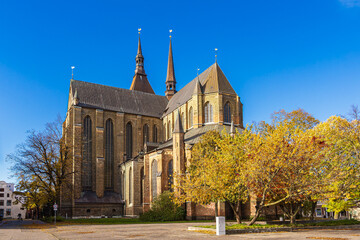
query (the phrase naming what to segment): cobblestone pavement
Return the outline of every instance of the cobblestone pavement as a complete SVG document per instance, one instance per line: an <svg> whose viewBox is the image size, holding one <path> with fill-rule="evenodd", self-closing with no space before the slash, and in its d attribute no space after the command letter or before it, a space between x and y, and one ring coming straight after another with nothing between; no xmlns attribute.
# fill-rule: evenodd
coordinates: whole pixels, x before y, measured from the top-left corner
<svg viewBox="0 0 360 240"><path fill-rule="evenodd" d="M193 226L194 223L153 224L140 224L118 225L77 225L50 227L46 227L38 229L33 229L24 227L24 223L29 224L29 222L20 223L16 220L0 226L0 239L34 239L38 240L53 239L99 239L103 240L108 239L239 239L243 240L252 239L260 240L264 239L281 240L297 239L302 240L320 239L327 240L360 240L360 228L349 230L334 230L330 229L324 230L303 230L295 232L288 232L268 233L219 236L189 231L187 231L187 226Z"/></svg>

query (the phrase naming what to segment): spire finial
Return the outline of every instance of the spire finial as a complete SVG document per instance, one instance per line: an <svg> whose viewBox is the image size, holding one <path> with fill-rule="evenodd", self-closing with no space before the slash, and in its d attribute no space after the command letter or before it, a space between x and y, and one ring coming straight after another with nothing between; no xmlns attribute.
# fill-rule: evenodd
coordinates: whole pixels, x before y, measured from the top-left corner
<svg viewBox="0 0 360 240"><path fill-rule="evenodd" d="M199 76L199 72L200 68L198 66L197 71L197 78Z"/></svg>
<svg viewBox="0 0 360 240"><path fill-rule="evenodd" d="M218 49L216 47L215 49L215 63L217 63L217 53Z"/></svg>
<svg viewBox="0 0 360 240"><path fill-rule="evenodd" d="M141 28L138 28L138 33L140 36L141 30Z"/></svg>
<svg viewBox="0 0 360 240"><path fill-rule="evenodd" d="M170 35L169 36L171 39L172 36L171 35L173 30L171 28L169 31Z"/></svg>
<svg viewBox="0 0 360 240"><path fill-rule="evenodd" d="M71 66L72 72L72 78L70 79L74 79L74 72L75 66Z"/></svg>

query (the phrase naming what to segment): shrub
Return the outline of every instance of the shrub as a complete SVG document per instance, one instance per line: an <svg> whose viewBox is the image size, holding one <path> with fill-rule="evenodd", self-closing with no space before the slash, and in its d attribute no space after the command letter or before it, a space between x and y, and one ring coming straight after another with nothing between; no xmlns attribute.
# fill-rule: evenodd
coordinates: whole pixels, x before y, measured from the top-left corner
<svg viewBox="0 0 360 240"><path fill-rule="evenodd" d="M185 210L181 207L177 206L172 200L172 193L167 191L161 194L153 201L151 209L140 216L140 220L143 221L150 221L154 222L157 221L175 221L184 220L185 216Z"/></svg>

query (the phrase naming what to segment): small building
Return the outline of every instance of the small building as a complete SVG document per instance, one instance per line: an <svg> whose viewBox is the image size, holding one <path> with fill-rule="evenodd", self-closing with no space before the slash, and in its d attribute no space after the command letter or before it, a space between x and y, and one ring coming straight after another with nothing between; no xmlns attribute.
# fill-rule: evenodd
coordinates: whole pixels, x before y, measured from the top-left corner
<svg viewBox="0 0 360 240"><path fill-rule="evenodd" d="M21 214L22 218L24 218L26 213L26 209L22 206L25 201L25 197L16 193L14 187L14 183L7 183L4 181L0 181L0 217L12 219L10 218L18 218L18 214Z"/></svg>

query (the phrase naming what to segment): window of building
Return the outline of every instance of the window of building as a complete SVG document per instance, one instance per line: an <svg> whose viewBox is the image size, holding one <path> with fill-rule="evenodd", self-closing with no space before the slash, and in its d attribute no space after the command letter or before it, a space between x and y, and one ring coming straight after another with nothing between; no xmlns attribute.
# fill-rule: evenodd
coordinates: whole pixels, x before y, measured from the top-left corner
<svg viewBox="0 0 360 240"><path fill-rule="evenodd" d="M170 160L168 164L168 186L171 192L174 189L172 188L173 182L173 160Z"/></svg>
<svg viewBox="0 0 360 240"><path fill-rule="evenodd" d="M189 127L190 129L193 125L193 109L194 108L190 107L189 112Z"/></svg>
<svg viewBox="0 0 360 240"><path fill-rule="evenodd" d="M4 217L4 209L0 209L0 217Z"/></svg>
<svg viewBox="0 0 360 240"><path fill-rule="evenodd" d="M169 140L172 136L172 130L170 121L168 121L168 138Z"/></svg>
<svg viewBox="0 0 360 240"><path fill-rule="evenodd" d="M0 193L0 197L4 197L4 193Z"/></svg>
<svg viewBox="0 0 360 240"><path fill-rule="evenodd" d="M0 192L4 192L4 188L0 188Z"/></svg>
<svg viewBox="0 0 360 240"><path fill-rule="evenodd" d="M228 101L224 106L224 122L227 123L231 123L231 111L230 104Z"/></svg>
<svg viewBox="0 0 360 240"><path fill-rule="evenodd" d="M132 158L132 125L129 121L126 126L126 155L128 159Z"/></svg>
<svg viewBox="0 0 360 240"><path fill-rule="evenodd" d="M106 127L105 132L105 189L107 190L111 190L113 189L113 185L114 165L113 167L114 161L114 146L113 127L113 123L111 119L107 119L105 127Z"/></svg>
<svg viewBox="0 0 360 240"><path fill-rule="evenodd" d="M0 200L0 206L4 206L4 200Z"/></svg>
<svg viewBox="0 0 360 240"><path fill-rule="evenodd" d="M185 118L184 117L184 113L181 113L181 123L184 129L186 129Z"/></svg>
<svg viewBox="0 0 360 240"><path fill-rule="evenodd" d="M154 199L157 195L157 161L155 160L153 160L152 165L152 175L151 179L152 183L152 198L154 201Z"/></svg>
<svg viewBox="0 0 360 240"><path fill-rule="evenodd" d="M129 204L131 204L133 200L132 197L133 197L132 194L133 196L132 191L132 168L130 168L129 171Z"/></svg>
<svg viewBox="0 0 360 240"><path fill-rule="evenodd" d="M140 204L144 203L143 202L143 195L144 187L143 189L144 183L144 167L142 167L140 171Z"/></svg>
<svg viewBox="0 0 360 240"><path fill-rule="evenodd" d="M6 216L11 216L11 209L6 209Z"/></svg>
<svg viewBox="0 0 360 240"><path fill-rule="evenodd" d="M10 195L11 194L7 193L7 197L10 197Z"/></svg>
<svg viewBox="0 0 360 240"><path fill-rule="evenodd" d="M7 202L6 206L11 206L11 200L7 200Z"/></svg>
<svg viewBox="0 0 360 240"><path fill-rule="evenodd" d="M153 125L153 142L157 143L158 142L158 138L157 135L158 137L157 129L156 125Z"/></svg>
<svg viewBox="0 0 360 240"><path fill-rule="evenodd" d="M143 127L143 146L144 146L146 142L149 142L149 127L146 123Z"/></svg>
<svg viewBox="0 0 360 240"><path fill-rule="evenodd" d="M82 172L82 185L83 191L87 190L91 190L92 182L92 124L91 120L89 116L88 116L84 118L83 133L83 151Z"/></svg>
<svg viewBox="0 0 360 240"><path fill-rule="evenodd" d="M212 105L208 102L205 104L204 111L205 119L205 123L209 123L213 122L213 109Z"/></svg>
<svg viewBox="0 0 360 240"><path fill-rule="evenodd" d="M125 193L126 195L126 180L125 171L123 171L122 174L122 199L125 200L126 198Z"/></svg>

